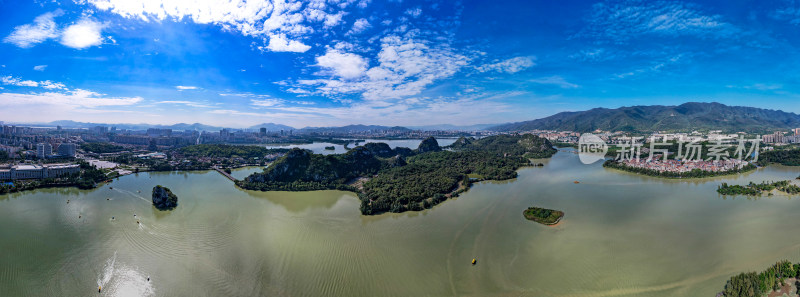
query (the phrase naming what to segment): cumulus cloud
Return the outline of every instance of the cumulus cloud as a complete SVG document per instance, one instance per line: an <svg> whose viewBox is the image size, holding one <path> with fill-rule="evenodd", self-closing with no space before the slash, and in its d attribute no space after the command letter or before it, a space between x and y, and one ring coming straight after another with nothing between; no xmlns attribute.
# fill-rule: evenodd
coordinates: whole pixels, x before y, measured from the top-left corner
<svg viewBox="0 0 800 297"><path fill-rule="evenodd" d="M101 45L103 40L102 34L101 32L105 25L87 18L83 18L76 23L69 26L63 31L60 42L63 45L77 49L83 49L88 47Z"/></svg>
<svg viewBox="0 0 800 297"><path fill-rule="evenodd" d="M265 47L258 47L263 50L267 49L271 51L280 52L295 52L302 53L308 51L311 47L302 43L301 41L287 39L286 34L272 34L269 38L269 44Z"/></svg>
<svg viewBox="0 0 800 297"><path fill-rule="evenodd" d="M46 13L35 18L33 24L26 24L15 27L11 34L2 40L6 43L10 43L22 48L28 48L52 38L57 38L59 34L57 26L54 20L54 17L61 15L62 11L58 11L54 12Z"/></svg>
<svg viewBox="0 0 800 297"><path fill-rule="evenodd" d="M0 77L0 82L1 82L6 85L20 86L29 87L38 87L39 83L35 81L28 80L24 80L10 76L3 76L5 77Z"/></svg>
<svg viewBox="0 0 800 297"><path fill-rule="evenodd" d="M353 25L351 30L347 33L350 34L357 34L362 32L369 28L371 26L367 19L363 18L359 18L361 19L356 20Z"/></svg>
<svg viewBox="0 0 800 297"><path fill-rule="evenodd" d="M216 24L227 30L235 30L246 36L262 38L266 45L261 50L296 52L305 52L311 47L300 41L307 34L315 32L315 27L322 29L330 28L341 24L345 14L344 10L357 1L350 0L314 1L284 0L222 0L188 1L150 0L145 1L113 0L86 0L92 5L100 10L117 14L127 18L139 19L144 21L173 19L178 20L187 19L200 24ZM357 5L362 8L370 1L361 1Z"/></svg>
<svg viewBox="0 0 800 297"><path fill-rule="evenodd" d="M321 63L318 59L318 65L326 65L338 77L327 79L319 79L299 80L298 84L314 88L316 94L331 95L354 93L361 93L363 98L369 100L381 100L399 98L419 94L423 89L437 80L450 77L467 64L469 59L465 56L457 53L447 43L435 43L428 40L415 38L411 35L402 36L390 35L381 39L381 48L377 56L377 65L362 71L362 67L366 67L366 61L362 62L358 55L338 52L329 52L324 55L331 58ZM358 75L363 72L363 76Z"/></svg>
<svg viewBox="0 0 800 297"><path fill-rule="evenodd" d="M535 64L533 57L516 57L505 60L487 64L482 65L476 68L482 72L502 72L509 73L513 74L534 66Z"/></svg>
<svg viewBox="0 0 800 297"><path fill-rule="evenodd" d="M337 76L346 79L352 79L360 77L364 75L367 69L368 63L366 59L358 55L350 53L343 53L336 50L329 50L325 54L316 58L317 66L321 67L331 72Z"/></svg>

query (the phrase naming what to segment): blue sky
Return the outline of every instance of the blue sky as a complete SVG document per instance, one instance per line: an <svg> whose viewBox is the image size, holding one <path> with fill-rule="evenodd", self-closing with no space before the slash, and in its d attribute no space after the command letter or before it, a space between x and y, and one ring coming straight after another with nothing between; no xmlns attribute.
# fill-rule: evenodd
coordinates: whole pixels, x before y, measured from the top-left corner
<svg viewBox="0 0 800 297"><path fill-rule="evenodd" d="M800 1L421 1L403 0L251 1L229 0L180 1L80 0L76 1L0 1L0 120L8 122L44 122L62 120L116 123L201 123L239 128L270 121L296 127L359 124L409 125L501 123L539 118L559 112L604 107L659 104L668 105L699 100L800 112L798 69L800 65Z"/></svg>

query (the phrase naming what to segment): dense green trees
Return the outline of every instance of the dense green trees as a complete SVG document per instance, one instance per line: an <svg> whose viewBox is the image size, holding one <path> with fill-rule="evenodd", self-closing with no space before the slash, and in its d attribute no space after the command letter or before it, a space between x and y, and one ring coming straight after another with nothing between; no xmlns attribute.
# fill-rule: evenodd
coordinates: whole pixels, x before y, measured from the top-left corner
<svg viewBox="0 0 800 297"><path fill-rule="evenodd" d="M530 134L524 134L522 135L499 135L487 137L479 139L462 137L448 147L455 151L483 151L505 156L517 156L529 158L549 158L557 151L547 139Z"/></svg>
<svg viewBox="0 0 800 297"><path fill-rule="evenodd" d="M779 290L784 283L785 279L797 277L798 269L800 264L793 265L790 261L785 260L776 263L764 271L758 273L754 272L744 273L731 277L726 284L723 292L723 296L728 297L759 297L774 290Z"/></svg>
<svg viewBox="0 0 800 297"><path fill-rule="evenodd" d="M744 186L740 185L728 185L727 183L723 183L718 187L717 192L723 195L740 195L759 196L763 194L763 192L768 192L776 189L789 194L796 194L800 193L800 187L790 184L792 183L788 180L769 183L763 182L758 184L751 182L747 185Z"/></svg>
<svg viewBox="0 0 800 297"><path fill-rule="evenodd" d="M388 212L399 212L429 208L466 190L474 179L503 180L517 177L517 168L529 164L528 156L550 157L555 151L547 140L531 135L503 135L486 137L478 141L464 138L459 141L468 144L450 148L454 151L442 151L435 138L424 139L416 150L399 147L393 150L386 143L368 143L341 155L318 155L306 150L293 149L262 172L254 174L236 184L243 188L257 190L305 190L338 189L359 192L362 213L367 215ZM358 189L345 183L359 177L370 178Z"/></svg>
<svg viewBox="0 0 800 297"><path fill-rule="evenodd" d="M97 153L112 153L119 152L125 150L125 148L121 146L108 143L104 142L94 142L88 143L88 142L80 145L81 149L85 151Z"/></svg>
<svg viewBox="0 0 800 297"><path fill-rule="evenodd" d="M468 174L477 174L488 180L503 180L517 177L516 169L528 163L527 159L519 157L501 157L491 153L474 151L464 152L441 151L422 154L408 158L408 165L383 170L375 177L364 184L363 192L359 196L362 201L361 210L363 214L375 214L388 211L395 212L430 207L443 201L449 196L454 196L466 189L470 182Z"/></svg>
<svg viewBox="0 0 800 297"><path fill-rule="evenodd" d="M785 150L780 150L764 151L759 154L759 164L763 166L772 163L776 163L788 166L800 166L800 149L787 149Z"/></svg>
<svg viewBox="0 0 800 297"><path fill-rule="evenodd" d="M187 157L207 157L224 158L239 157L247 159L254 158L262 158L266 155L274 153L283 153L288 152L288 149L268 149L264 147L258 146L233 145L219 144L200 144L198 145L193 145L180 148L177 151Z"/></svg>
<svg viewBox="0 0 800 297"><path fill-rule="evenodd" d="M559 222L564 215L562 211L536 207L528 207L523 213L524 217L529 220L546 225L553 225Z"/></svg>

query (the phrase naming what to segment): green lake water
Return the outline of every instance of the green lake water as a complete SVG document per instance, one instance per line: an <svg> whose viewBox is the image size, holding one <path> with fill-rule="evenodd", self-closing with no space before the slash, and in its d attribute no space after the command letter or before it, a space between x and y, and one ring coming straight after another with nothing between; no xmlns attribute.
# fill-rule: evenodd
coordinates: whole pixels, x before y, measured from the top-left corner
<svg viewBox="0 0 800 297"><path fill-rule="evenodd" d="M721 197L714 191L721 182L740 184L755 181L795 179L800 173L800 168L772 166L738 176L687 181L652 178L602 168L601 164L584 165L568 150L544 161L545 167L520 169L518 180L478 183L463 195L425 211L361 217L355 194L338 191L292 192L257 192L240 190L217 172L145 173L127 176L94 190L50 189L0 196L0 295L8 296L714 296L731 275L748 270L760 270L783 258L800 262L800 237L795 233L800 227L800 197L775 196L756 199ZM560 225L548 227L525 220L521 212L530 205L563 210L566 214ZM149 202L151 188L160 183L179 195L179 206L171 212L156 211ZM261 168L248 168L233 172L238 179Z"/></svg>

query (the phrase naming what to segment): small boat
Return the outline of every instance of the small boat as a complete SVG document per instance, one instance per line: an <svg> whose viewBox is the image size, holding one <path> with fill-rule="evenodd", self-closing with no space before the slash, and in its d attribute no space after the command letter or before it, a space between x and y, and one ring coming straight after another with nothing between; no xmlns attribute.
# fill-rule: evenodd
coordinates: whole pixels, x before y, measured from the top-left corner
<svg viewBox="0 0 800 297"><path fill-rule="evenodd" d="M148 283L150 281L150 277L148 275L147 279Z"/></svg>
<svg viewBox="0 0 800 297"><path fill-rule="evenodd" d="M578 184L581 182L577 181L574 181L574 184Z"/></svg>
<svg viewBox="0 0 800 297"><path fill-rule="evenodd" d="M114 218L116 217L112 216L112 220L116 219Z"/></svg>
<svg viewBox="0 0 800 297"><path fill-rule="evenodd" d="M67 205L70 201L71 200L67 200Z"/></svg>
<svg viewBox="0 0 800 297"><path fill-rule="evenodd" d="M137 224L140 224L139 220L137 220Z"/></svg>
<svg viewBox="0 0 800 297"><path fill-rule="evenodd" d="M107 201L110 201L110 198L107 198Z"/></svg>
<svg viewBox="0 0 800 297"><path fill-rule="evenodd" d="M474 265L476 265L477 262L476 259L472 259L472 260L471 264Z"/></svg>
<svg viewBox="0 0 800 297"><path fill-rule="evenodd" d="M109 189L113 190L113 187L109 187Z"/></svg>
<svg viewBox="0 0 800 297"><path fill-rule="evenodd" d="M101 286L98 286L98 293L102 292L101 291Z"/></svg>
<svg viewBox="0 0 800 297"><path fill-rule="evenodd" d="M83 216L79 215L79 219L80 218Z"/></svg>

